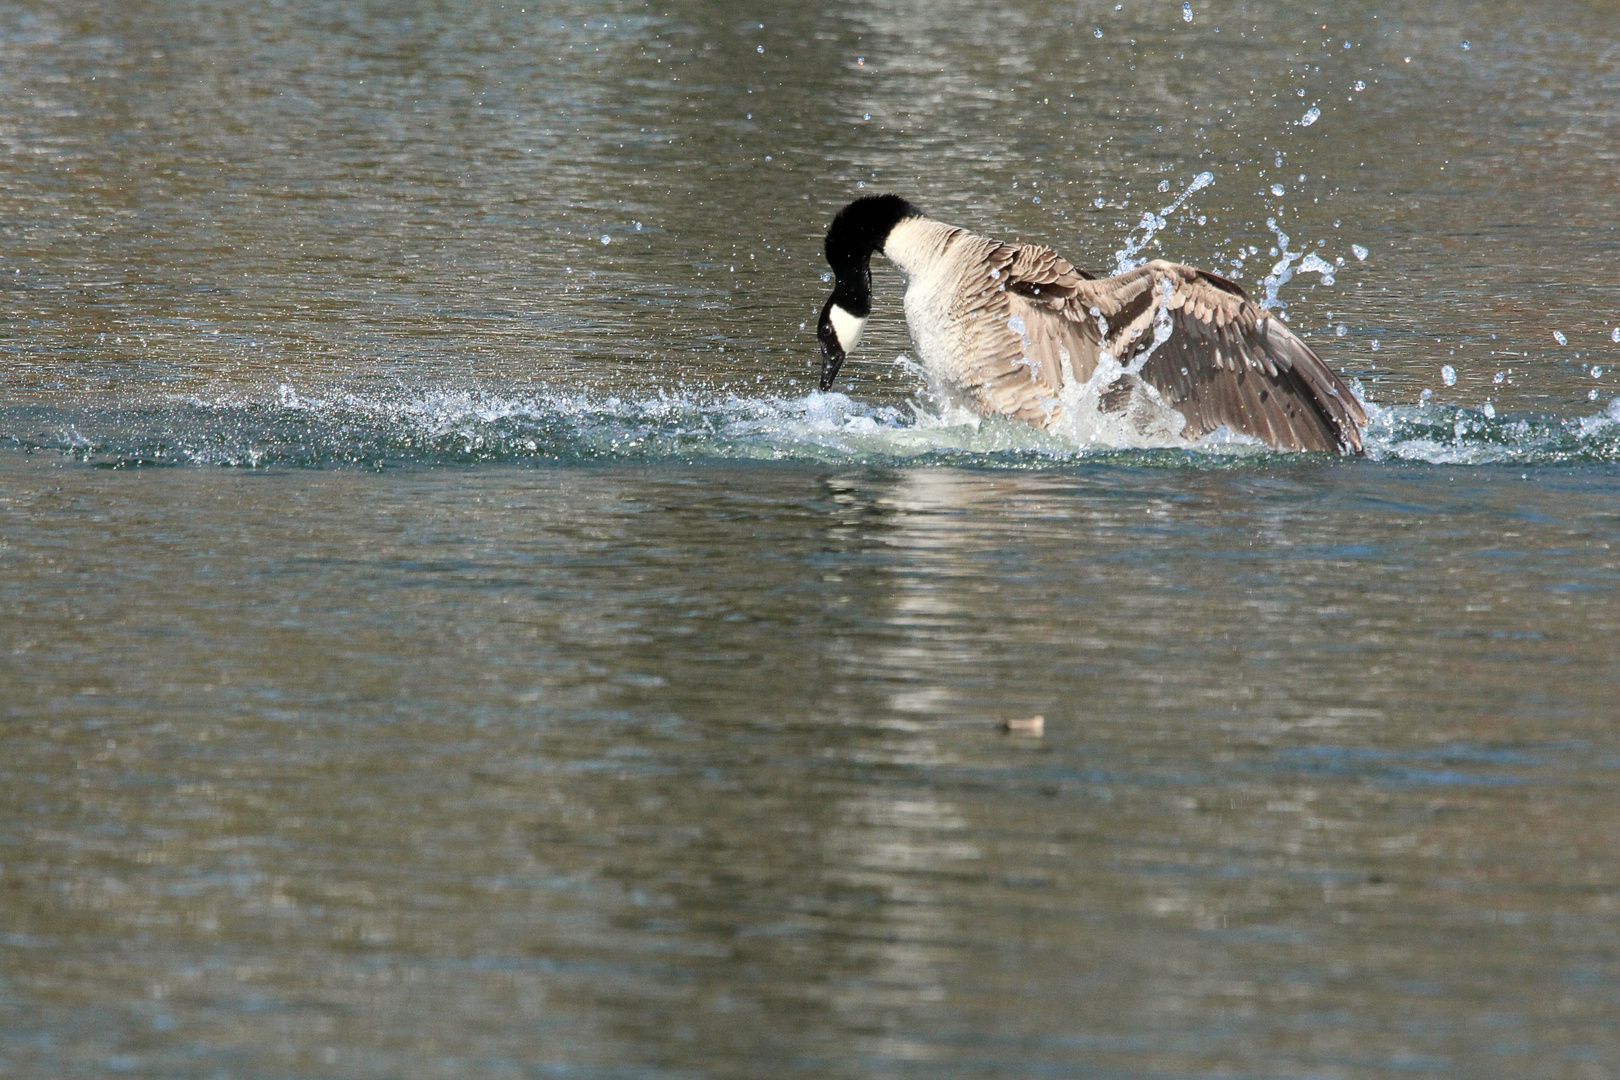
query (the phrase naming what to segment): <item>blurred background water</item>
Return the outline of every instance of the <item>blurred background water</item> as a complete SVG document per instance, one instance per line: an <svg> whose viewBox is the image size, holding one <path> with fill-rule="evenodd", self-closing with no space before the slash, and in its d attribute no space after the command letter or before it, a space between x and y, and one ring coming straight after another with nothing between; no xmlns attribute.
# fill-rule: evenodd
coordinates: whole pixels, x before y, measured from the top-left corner
<svg viewBox="0 0 1620 1080"><path fill-rule="evenodd" d="M1620 1072L1620 602L1620 296L1612 282L1620 201L1620 35L1609 3L1179 3L547 4L458 0L0 0L0 1075L203 1077L1606 1077ZM1078 447L1003 424L961 425L917 398L893 269L878 265L877 316L835 395L814 393L822 233L838 205L867 190L897 190L947 222L1044 243L1097 272L1128 248L1218 269L1265 297L1367 398L1370 457L1347 462L1225 445L1152 453ZM1000 734L997 721L1038 714L1044 737ZM1215 181L1162 214L1205 171Z"/></svg>

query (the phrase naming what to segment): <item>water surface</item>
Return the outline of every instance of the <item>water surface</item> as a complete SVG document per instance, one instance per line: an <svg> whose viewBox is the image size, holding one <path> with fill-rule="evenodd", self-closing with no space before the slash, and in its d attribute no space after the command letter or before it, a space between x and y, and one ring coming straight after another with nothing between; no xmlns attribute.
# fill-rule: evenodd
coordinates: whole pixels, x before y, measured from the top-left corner
<svg viewBox="0 0 1620 1080"><path fill-rule="evenodd" d="M780 10L732 4L0 2L0 992L0 1074L24 1077L1604 1077L1620 1071L1620 733L1619 302L1610 282L1620 206L1620 37L1605 3L1201 4L863 4ZM821 231L847 198L895 189L949 222L1050 244L1096 272L1130 248L1221 269L1273 304L1364 395L1373 419L1366 460L1281 455L1236 442L1150 452L1096 448L939 412L907 363L897 274L878 266L878 315L834 394L814 393ZM1003 734L999 722L1039 714L1043 738ZM1145 230L1204 171L1215 180Z"/></svg>

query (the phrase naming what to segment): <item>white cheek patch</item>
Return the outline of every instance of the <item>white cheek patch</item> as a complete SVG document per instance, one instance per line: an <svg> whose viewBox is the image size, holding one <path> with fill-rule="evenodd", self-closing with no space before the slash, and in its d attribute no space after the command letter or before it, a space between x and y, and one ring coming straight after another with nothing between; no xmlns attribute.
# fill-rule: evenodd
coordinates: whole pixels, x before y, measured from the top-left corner
<svg viewBox="0 0 1620 1080"><path fill-rule="evenodd" d="M867 318L855 316L834 303L830 310L829 317L839 344L846 354L853 352L859 341Z"/></svg>

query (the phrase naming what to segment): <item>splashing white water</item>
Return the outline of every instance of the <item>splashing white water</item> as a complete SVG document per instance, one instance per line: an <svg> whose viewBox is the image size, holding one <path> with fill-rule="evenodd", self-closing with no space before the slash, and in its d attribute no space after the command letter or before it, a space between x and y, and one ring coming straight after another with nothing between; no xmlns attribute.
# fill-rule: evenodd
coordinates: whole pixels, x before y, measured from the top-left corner
<svg viewBox="0 0 1620 1080"><path fill-rule="evenodd" d="M1099 453L1143 465L1207 467L1275 453L1254 440L1219 431L1191 443L1182 436L1184 421L1153 388L1106 355L1091 381L1067 386L1059 398L1065 417L1051 432L1000 417L985 419L938 389L903 405L874 405L831 392L782 397L738 389L623 396L570 390L492 391L415 386L382 393L288 385L251 398L165 399L118 410L0 408L0 437L26 449L55 451L78 460L122 465L179 464L267 467L477 466L482 463L777 461L826 464L1038 468L1082 464ZM1352 385L1371 417L1365 443L1369 457L1456 464L1620 461L1620 398L1586 417L1497 416L1494 404L1466 410L1431 400L1419 405L1382 408Z"/></svg>
<svg viewBox="0 0 1620 1080"><path fill-rule="evenodd" d="M1215 177L1212 172L1206 171L1197 175L1175 199L1156 213L1150 211L1144 212L1136 228L1142 231L1141 237L1135 235L1135 229L1127 235L1123 248L1115 252L1117 274L1127 273L1150 260L1134 258L1138 253L1148 246L1159 232L1166 228L1172 215L1179 211L1193 194L1214 183Z"/></svg>
<svg viewBox="0 0 1620 1080"><path fill-rule="evenodd" d="M1320 273L1322 285L1334 285L1334 266L1314 254L1289 250L1290 236L1278 226L1276 218L1267 218L1267 226L1277 238L1277 251L1281 255L1262 282L1266 292L1259 305L1268 310L1285 310L1287 305L1280 298L1280 289L1295 277L1296 269L1293 264L1298 261L1297 273Z"/></svg>

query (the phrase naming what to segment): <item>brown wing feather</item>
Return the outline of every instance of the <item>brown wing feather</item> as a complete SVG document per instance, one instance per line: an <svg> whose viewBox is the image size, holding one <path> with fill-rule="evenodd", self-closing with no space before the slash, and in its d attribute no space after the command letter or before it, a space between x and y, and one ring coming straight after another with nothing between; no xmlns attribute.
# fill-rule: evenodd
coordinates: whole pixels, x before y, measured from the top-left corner
<svg viewBox="0 0 1620 1080"><path fill-rule="evenodd" d="M1091 379L1104 348L1125 366L1151 348L1139 374L1187 421L1182 435L1195 439L1223 426L1284 449L1361 452L1365 412L1348 388L1298 337L1249 299L1238 286L1216 275L1159 260L1113 278L1093 279L1044 246L986 243L980 272L962 282L959 308L967 355L960 381L986 412L1010 416L1046 428L1062 416L1057 400L1063 384ZM1169 335L1155 344L1155 320Z"/></svg>
<svg viewBox="0 0 1620 1080"><path fill-rule="evenodd" d="M1109 279L1089 279L1049 249L1035 245L1003 246L997 249L998 288L993 289L996 322L988 325L998 371L1018 370L1021 358L1040 369L1039 389L1049 400L1062 384L1050 385L1050 371L1064 371L1054 360L1067 359L1068 377L1083 381L1091 377L1104 347L1125 366L1151 348L1139 375L1188 421L1182 434L1193 439L1224 426L1284 449L1360 453L1367 416L1347 386L1287 327L1249 300L1238 286L1216 275L1160 260ZM1028 419L1028 403L1003 392L981 400L995 411ZM1016 315L1027 331L1021 336L1005 325ZM1043 406L1046 427L1056 418L1049 405ZM1155 322L1169 335L1155 343Z"/></svg>
<svg viewBox="0 0 1620 1080"><path fill-rule="evenodd" d="M1086 304L1088 290L1116 283L1115 288L1101 291L1124 311L1141 303L1130 303L1133 293L1150 297L1148 307L1112 331L1109 344L1122 363L1128 363L1144 349L1151 348L1140 375L1189 421L1183 434L1195 438L1221 427L1257 437L1280 449L1361 452L1365 411L1346 385L1299 337L1246 297L1239 287L1217 276L1177 264L1154 261L1126 275L1080 287L1070 309ZM1169 322L1170 335L1154 347L1154 319Z"/></svg>

